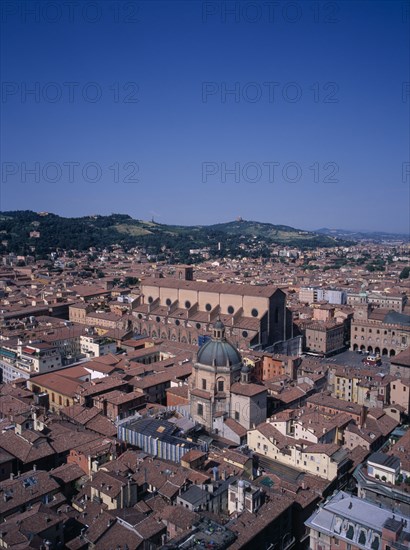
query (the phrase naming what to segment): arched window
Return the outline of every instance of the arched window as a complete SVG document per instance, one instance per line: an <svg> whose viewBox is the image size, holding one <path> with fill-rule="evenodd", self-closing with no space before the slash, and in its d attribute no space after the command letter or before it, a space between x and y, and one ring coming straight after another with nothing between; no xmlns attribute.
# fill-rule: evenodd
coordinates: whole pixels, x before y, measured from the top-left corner
<svg viewBox="0 0 410 550"><path fill-rule="evenodd" d="M373 541L372 541L371 545L371 549L374 550L379 550L380 546L380 539L378 535L374 535Z"/></svg>
<svg viewBox="0 0 410 550"><path fill-rule="evenodd" d="M349 524L346 534L346 538L352 540L354 535L354 529L353 525Z"/></svg>
<svg viewBox="0 0 410 550"><path fill-rule="evenodd" d="M361 545L365 545L366 543L366 532L364 530L360 530L360 533L358 541Z"/></svg>

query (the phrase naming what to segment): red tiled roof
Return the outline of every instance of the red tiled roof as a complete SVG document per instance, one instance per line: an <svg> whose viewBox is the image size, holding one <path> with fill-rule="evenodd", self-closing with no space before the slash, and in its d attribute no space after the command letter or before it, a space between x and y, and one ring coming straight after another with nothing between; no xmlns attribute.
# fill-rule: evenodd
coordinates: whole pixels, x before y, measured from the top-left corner
<svg viewBox="0 0 410 550"><path fill-rule="evenodd" d="M264 386L251 383L247 383L243 384L239 382L232 384L231 389L230 387L231 392L240 395L251 397L267 391L266 387Z"/></svg>

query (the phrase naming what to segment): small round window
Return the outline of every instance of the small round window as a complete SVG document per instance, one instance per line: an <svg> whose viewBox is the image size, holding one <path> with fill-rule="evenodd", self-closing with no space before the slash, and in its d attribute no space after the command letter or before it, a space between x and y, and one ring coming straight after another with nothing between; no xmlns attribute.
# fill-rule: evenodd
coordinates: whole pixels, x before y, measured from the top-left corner
<svg viewBox="0 0 410 550"><path fill-rule="evenodd" d="M166 301L166 305L169 306L170 306L172 302L170 298L167 298Z"/></svg>
<svg viewBox="0 0 410 550"><path fill-rule="evenodd" d="M248 336L248 332L245 330L243 331L242 332L242 337L246 338Z"/></svg>
<svg viewBox="0 0 410 550"><path fill-rule="evenodd" d="M142 319L142 317L143 317L141 313L139 314L138 315L138 319Z"/></svg>
<svg viewBox="0 0 410 550"><path fill-rule="evenodd" d="M148 303L152 303L153 302L153 298L154 297L150 296L148 298Z"/></svg>
<svg viewBox="0 0 410 550"><path fill-rule="evenodd" d="M178 327L180 325L180 321L177 319L175 322L175 323Z"/></svg>
<svg viewBox="0 0 410 550"><path fill-rule="evenodd" d="M230 307L229 305L227 309L228 313L229 314L233 314L234 312L234 307L230 305Z"/></svg>
<svg viewBox="0 0 410 550"><path fill-rule="evenodd" d="M188 309L191 307L191 302L187 300L186 302L185 300L185 308Z"/></svg>
<svg viewBox="0 0 410 550"><path fill-rule="evenodd" d="M200 323L196 323L196 328L199 329L201 328L201 324Z"/></svg>
<svg viewBox="0 0 410 550"><path fill-rule="evenodd" d="M208 312L212 310L212 307L210 303L207 303L205 307L206 311L208 311Z"/></svg>
<svg viewBox="0 0 410 550"><path fill-rule="evenodd" d="M159 323L161 319L160 318L158 315L156 318L156 322L158 322Z"/></svg>
<svg viewBox="0 0 410 550"><path fill-rule="evenodd" d="M258 310L255 308L253 308L251 312L251 314L253 317L257 317L258 315Z"/></svg>

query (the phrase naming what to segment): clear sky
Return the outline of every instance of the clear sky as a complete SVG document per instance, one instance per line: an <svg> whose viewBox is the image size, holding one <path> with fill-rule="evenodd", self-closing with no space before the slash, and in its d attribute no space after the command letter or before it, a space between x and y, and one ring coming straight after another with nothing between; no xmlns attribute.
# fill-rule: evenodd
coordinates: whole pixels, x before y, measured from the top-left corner
<svg viewBox="0 0 410 550"><path fill-rule="evenodd" d="M409 118L410 96L409 51L410 3L342 0L335 2L286 1L157 1L3 0L1 7L1 210L45 210L68 216L118 212L163 223L202 224L229 221L238 217L311 229L322 227L409 232Z"/></svg>

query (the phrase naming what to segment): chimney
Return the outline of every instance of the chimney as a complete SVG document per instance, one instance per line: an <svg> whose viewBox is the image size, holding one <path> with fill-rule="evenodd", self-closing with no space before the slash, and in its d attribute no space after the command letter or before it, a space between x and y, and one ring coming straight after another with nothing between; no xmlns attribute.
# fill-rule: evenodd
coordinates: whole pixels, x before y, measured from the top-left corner
<svg viewBox="0 0 410 550"><path fill-rule="evenodd" d="M367 410L369 410L363 405L360 412L359 428L366 427Z"/></svg>

